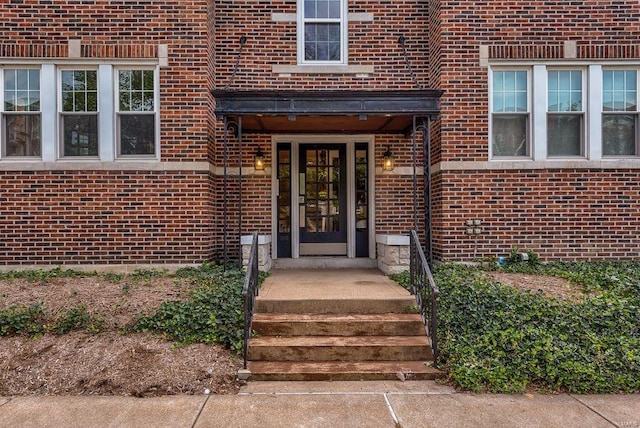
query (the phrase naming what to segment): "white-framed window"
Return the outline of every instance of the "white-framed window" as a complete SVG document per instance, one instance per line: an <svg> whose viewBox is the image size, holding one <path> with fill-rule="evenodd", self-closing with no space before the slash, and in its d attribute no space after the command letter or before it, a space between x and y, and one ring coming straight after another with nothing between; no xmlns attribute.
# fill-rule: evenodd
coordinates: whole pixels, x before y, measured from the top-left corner
<svg viewBox="0 0 640 428"><path fill-rule="evenodd" d="M159 109L159 66L149 61L139 64L109 64L102 61L83 61L72 60L24 65L18 62L0 63L0 162L60 162L80 160L105 162L134 160L159 161L160 128Z"/></svg>
<svg viewBox="0 0 640 428"><path fill-rule="evenodd" d="M20 157L41 158L42 152L41 81L40 68L12 67L0 69L2 77L3 87L1 98L1 148L0 157Z"/></svg>
<svg viewBox="0 0 640 428"><path fill-rule="evenodd" d="M298 0L298 64L325 65L347 64L347 21L348 13L347 0Z"/></svg>
<svg viewBox="0 0 640 428"><path fill-rule="evenodd" d="M570 63L557 61L546 64L535 63L527 65L520 63L510 66L504 62L491 65L488 70L489 92L489 145L490 159L497 160L572 161L579 159L594 161L621 158L640 158L640 95L638 89L640 85L640 64L636 62L628 65L617 63L608 64L581 62Z"/></svg>
<svg viewBox="0 0 640 428"><path fill-rule="evenodd" d="M583 74L581 69L552 69L547 71L547 156L552 157L575 157L584 155L584 114L583 91Z"/></svg>
<svg viewBox="0 0 640 428"><path fill-rule="evenodd" d="M638 69L603 69L602 74L602 156L607 157L626 157L638 155Z"/></svg>
<svg viewBox="0 0 640 428"><path fill-rule="evenodd" d="M147 69L123 68L116 71L117 93L116 101L117 105L116 114L116 141L117 153L118 157L135 156L155 156L157 140L157 95L156 74L154 69Z"/></svg>
<svg viewBox="0 0 640 428"><path fill-rule="evenodd" d="M98 108L99 87L97 69L72 68L60 70L60 94L59 105L60 127L60 151L61 157L99 157Z"/></svg>
<svg viewBox="0 0 640 428"><path fill-rule="evenodd" d="M530 104L528 95L529 91L529 71L520 69L512 70L498 70L493 70L491 84L492 100L491 105L492 153L494 157L530 157Z"/></svg>

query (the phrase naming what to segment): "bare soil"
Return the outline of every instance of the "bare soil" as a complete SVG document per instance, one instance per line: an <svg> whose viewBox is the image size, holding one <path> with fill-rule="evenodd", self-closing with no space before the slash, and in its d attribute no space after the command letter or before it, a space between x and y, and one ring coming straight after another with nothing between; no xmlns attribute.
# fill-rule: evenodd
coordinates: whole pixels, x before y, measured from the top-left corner
<svg viewBox="0 0 640 428"><path fill-rule="evenodd" d="M565 300L576 301L584 297L584 293L580 286L576 285L565 279L551 276L514 273L496 272L489 272L490 276L495 280L503 284L522 290L526 290L543 293L546 296Z"/></svg>
<svg viewBox="0 0 640 428"><path fill-rule="evenodd" d="M240 385L235 376L242 362L237 356L221 346L198 344L178 346L162 337L150 334L119 334L119 329L143 314L149 314L164 301L186 299L191 289L188 280L182 280L166 275L158 277L138 278L127 276L123 278L110 278L104 275L50 279L45 282L36 282L20 279L0 281L0 309L19 304L27 305L41 303L48 312L55 313L85 305L88 312L103 320L103 328L98 334L78 331L62 335L47 334L36 338L21 336L0 338L0 396L33 395L117 395L150 396L177 394L236 393ZM561 278L544 276L491 272L491 276L501 283L525 290L539 291L551 297L578 300L583 294L578 287Z"/></svg>
<svg viewBox="0 0 640 428"><path fill-rule="evenodd" d="M102 321L102 330L98 333L78 331L62 335L47 334L36 338L21 336L0 338L0 396L43 394L48 395L119 395L150 396L178 394L235 393L240 388L235 375L241 363L237 356L221 346L198 344L178 346L165 338L150 334L121 334L118 330L142 314L149 314L164 301L186 299L191 287L186 280L179 280L167 275L142 279L129 276L111 281L103 275L82 277L57 278L42 282L32 282L24 280L0 280L0 309L19 304L27 305L41 303L47 312L54 313L82 306Z"/></svg>

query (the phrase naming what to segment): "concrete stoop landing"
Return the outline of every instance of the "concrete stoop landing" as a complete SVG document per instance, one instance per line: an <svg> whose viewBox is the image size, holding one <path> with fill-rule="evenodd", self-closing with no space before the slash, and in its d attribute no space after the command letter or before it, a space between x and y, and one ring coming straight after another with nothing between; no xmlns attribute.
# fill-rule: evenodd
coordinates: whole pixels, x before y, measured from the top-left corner
<svg viewBox="0 0 640 428"><path fill-rule="evenodd" d="M419 314L414 313L415 298L376 269L292 269L288 270L274 270L261 289L256 305L253 327L257 334L250 342L248 368L251 373L250 380L289 380L294 381L325 380L417 380L434 379L441 376L441 372L432 367L433 355Z"/></svg>

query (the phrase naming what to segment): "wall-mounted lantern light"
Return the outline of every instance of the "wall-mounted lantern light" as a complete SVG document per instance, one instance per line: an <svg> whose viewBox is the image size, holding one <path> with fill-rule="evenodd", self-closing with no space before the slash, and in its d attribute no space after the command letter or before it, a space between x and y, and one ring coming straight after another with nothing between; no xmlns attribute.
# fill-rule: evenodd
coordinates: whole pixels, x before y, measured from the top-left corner
<svg viewBox="0 0 640 428"><path fill-rule="evenodd" d="M258 146L258 150L254 156L254 166L255 170L260 170L260 171L265 169L264 156L263 152L262 152Z"/></svg>
<svg viewBox="0 0 640 428"><path fill-rule="evenodd" d="M395 166L394 157L392 153L391 154L390 149L388 146L386 152L384 152L383 157L383 170L386 171L391 171L393 170Z"/></svg>

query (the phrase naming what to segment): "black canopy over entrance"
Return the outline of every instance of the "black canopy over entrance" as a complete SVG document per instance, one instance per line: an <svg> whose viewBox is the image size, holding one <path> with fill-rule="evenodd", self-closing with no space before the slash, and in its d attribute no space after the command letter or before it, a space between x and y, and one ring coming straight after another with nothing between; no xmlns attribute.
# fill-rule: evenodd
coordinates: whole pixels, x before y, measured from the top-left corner
<svg viewBox="0 0 640 428"><path fill-rule="evenodd" d="M439 114L439 98L442 91L428 90L389 91L233 91L213 90L216 101L216 115L221 119L224 115L236 123L239 116L243 116L243 132L272 133L315 133L319 132L358 133L408 133L412 127L413 116L429 117Z"/></svg>
<svg viewBox="0 0 640 428"><path fill-rule="evenodd" d="M239 142L239 159L242 159L242 133L254 133L269 134L276 133L299 134L309 133L374 134L390 134L399 133L413 136L414 188L414 209L417 204L417 132L422 131L423 166L425 177L425 201L430 204L431 196L430 143L429 124L431 119L439 114L439 101L442 91L421 89L396 91L278 91L212 90L216 102L215 115L224 121L224 257L225 265L228 259L227 242L227 221L228 215L226 199L227 182L228 134L229 124L233 122ZM430 210L425 208L426 255L431 262L431 223ZM239 170L240 203L239 210L239 235L242 236L242 166L240 161ZM417 228L418 219L416 215L414 222Z"/></svg>

